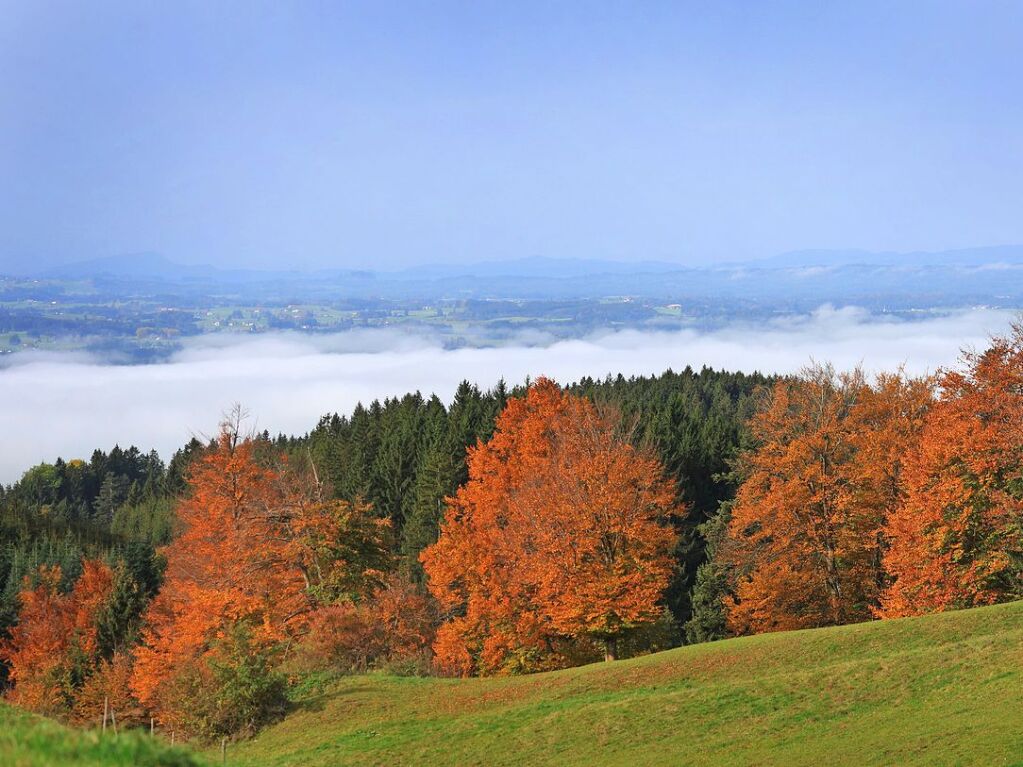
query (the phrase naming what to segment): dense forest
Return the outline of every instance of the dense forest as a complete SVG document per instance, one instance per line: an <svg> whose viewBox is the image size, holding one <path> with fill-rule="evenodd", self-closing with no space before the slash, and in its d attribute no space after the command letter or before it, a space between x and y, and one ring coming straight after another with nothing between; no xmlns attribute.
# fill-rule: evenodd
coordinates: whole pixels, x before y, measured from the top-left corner
<svg viewBox="0 0 1023 767"><path fill-rule="evenodd" d="M394 673L480 675L546 670L742 634L841 624L1005 601L1023 596L1022 449L1023 329L1018 327L983 351L965 355L959 368L921 379L896 371L874 376L817 365L784 378L689 369L653 377L587 379L562 388L548 379L485 391L463 382L449 402L415 393L324 416L306 436L246 434L242 410L232 412L216 439L184 445L166 464L155 454L120 448L33 468L0 496L0 657L9 701L76 722L97 722L110 705L126 724L154 719L164 728L205 738L249 733L286 710L289 688L314 674L384 669Z"/></svg>

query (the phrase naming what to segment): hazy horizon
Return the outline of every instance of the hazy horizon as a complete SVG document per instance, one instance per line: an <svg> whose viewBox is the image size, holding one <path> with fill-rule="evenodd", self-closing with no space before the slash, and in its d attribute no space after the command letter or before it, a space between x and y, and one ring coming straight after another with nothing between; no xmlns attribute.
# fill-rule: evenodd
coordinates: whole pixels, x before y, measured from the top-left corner
<svg viewBox="0 0 1023 767"><path fill-rule="evenodd" d="M806 248L923 251L1023 242L1020 63L1018 53L1023 6L941 2L922 6L864 3L848 6L652 3L636 6L515 4L374 5L195 3L158 7L122 2L75 4L0 2L0 169L10 182L0 189L0 268L38 268L117 254L156 251L179 263L238 268L380 268L541 257L703 264L747 260Z"/></svg>
<svg viewBox="0 0 1023 767"><path fill-rule="evenodd" d="M1023 244L1001 243L928 251L894 251L845 248L807 248L763 255L749 260L722 259L715 263L694 263L647 259L630 261L609 258L518 256L502 259L474 259L457 262L424 260L420 263L403 266L382 266L369 264L351 269L383 274L466 267L489 267L485 276L500 273L499 265L579 265L583 273L591 273L587 266L612 265L633 265L652 268L656 271L723 266L727 267L792 265L791 261L803 256L831 257L836 264L855 264L858 256L866 256L868 261L900 262L900 257L907 257L907 263L919 260L920 256L931 255L944 257L962 253L972 255L974 262L996 264L1007 259L1012 262L1023 261ZM63 267L122 266L135 261L156 265L189 268L200 267L226 271L245 271L262 272L289 271L308 274L333 271L329 266L283 264L245 267L200 260L183 260L155 250L103 255L92 258L67 258L55 263L41 263L25 264L8 270L11 275L34 276L59 272ZM4 273L0 261L0 276Z"/></svg>

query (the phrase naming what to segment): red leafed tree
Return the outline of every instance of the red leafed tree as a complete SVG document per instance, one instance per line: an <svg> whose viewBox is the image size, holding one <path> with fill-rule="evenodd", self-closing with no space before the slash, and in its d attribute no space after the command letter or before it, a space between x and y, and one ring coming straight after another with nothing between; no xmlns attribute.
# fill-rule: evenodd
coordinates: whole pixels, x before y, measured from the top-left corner
<svg viewBox="0 0 1023 767"><path fill-rule="evenodd" d="M540 378L522 398L512 399L498 419L492 440L469 450L469 480L449 501L438 542L421 554L431 590L451 618L440 627L434 648L440 668L461 675L542 669L567 664L567 656L558 649L567 641L586 639L601 641L609 659L614 657L617 638L632 628L654 621L660 615L659 601L670 576L675 535L665 521L674 512L674 490L656 460L630 444L614 414L601 412L588 400L562 393L553 382Z"/></svg>
<svg viewBox="0 0 1023 767"><path fill-rule="evenodd" d="M872 385L860 372L838 375L830 367L817 366L794 378L780 381L750 425L755 446L741 456L738 469L743 480L732 509L728 538L722 554L736 575L735 596L726 603L729 628L736 633L764 632L844 623L868 619L877 604L884 579L881 565L884 521L900 504L904 491L902 458L916 439L931 398L931 383L926 379L908 379L899 374L882 376Z"/></svg>
<svg viewBox="0 0 1023 767"><path fill-rule="evenodd" d="M163 552L167 562L164 586L148 608L143 631L143 646L137 649L131 688L137 697L167 723L173 723L182 716L162 693L180 670L200 667L216 643L237 623L249 624L254 645L269 645L294 635L300 630L309 605L302 571L295 562L295 541L287 531L296 505L280 475L256 461L256 443L239 437L237 428L224 427L216 446L193 463L189 477L189 493L176 510L183 531Z"/></svg>
<svg viewBox="0 0 1023 767"><path fill-rule="evenodd" d="M9 664L12 689L8 696L11 702L37 712L55 715L67 712L79 687L95 669L100 660L97 645L96 617L108 599L113 585L113 573L107 565L97 560L85 560L83 571L69 594L60 593L61 571L58 566L41 568L36 587L30 588L28 583L20 595L21 606L18 623L11 631L10 637L0 648L0 653Z"/></svg>
<svg viewBox="0 0 1023 767"><path fill-rule="evenodd" d="M1016 324L1008 336L996 339L985 352L965 354L963 369L946 372L941 378L939 400L931 412L918 445L907 465L907 500L889 520L886 530L889 545L884 564L893 581L883 596L881 614L888 618L1023 598L1023 326Z"/></svg>

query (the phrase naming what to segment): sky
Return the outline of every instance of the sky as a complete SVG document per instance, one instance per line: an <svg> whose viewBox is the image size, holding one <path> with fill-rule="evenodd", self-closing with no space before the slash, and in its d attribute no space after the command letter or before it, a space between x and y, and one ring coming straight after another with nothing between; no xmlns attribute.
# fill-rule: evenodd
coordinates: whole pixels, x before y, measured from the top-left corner
<svg viewBox="0 0 1023 767"><path fill-rule="evenodd" d="M194 2L0 1L0 267L42 266L146 250L186 263L258 268L385 267L540 256L701 263L761 257L801 248L932 250L1023 242L1023 56L1023 4L1012 2L614 2Z"/></svg>
<svg viewBox="0 0 1023 767"><path fill-rule="evenodd" d="M739 322L718 331L607 332L569 341L518 343L499 348L444 349L438 339L380 330L357 331L330 336L287 334L251 336L204 336L193 339L169 362L151 365L111 365L84 355L26 352L11 356L3 375L0 422L11 439L0 440L0 484L13 482L32 465L57 458L87 458L95 448L109 449L116 444L158 450L166 459L194 435L215 435L219 418L237 402L251 414L253 427L271 432L301 435L313 428L321 415L333 412L349 414L356 404L417 391L448 401L463 378L488 389L502 377L511 385L545 374L564 384L586 376L659 374L669 367L680 370L688 365L778 373L794 373L814 361L829 362L844 371L861 364L868 374L904 368L909 374L922 374L955 364L963 348L985 348L991 335L1006 332L1013 317L1010 312L975 309L913 322L870 316L864 309L824 307L809 315L791 316L751 326Z"/></svg>

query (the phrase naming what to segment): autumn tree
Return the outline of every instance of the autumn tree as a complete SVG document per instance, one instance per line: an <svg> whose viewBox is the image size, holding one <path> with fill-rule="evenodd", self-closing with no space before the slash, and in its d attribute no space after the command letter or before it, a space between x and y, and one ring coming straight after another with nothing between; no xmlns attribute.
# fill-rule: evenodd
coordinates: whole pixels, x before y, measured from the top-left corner
<svg viewBox="0 0 1023 767"><path fill-rule="evenodd" d="M273 696L282 690L275 667L281 651L304 633L315 605L360 598L381 583L392 562L388 521L377 519L368 504L326 500L317 479L292 467L266 439L242 438L237 420L226 424L214 446L194 459L187 470L187 493L176 509L181 534L161 551L167 563L164 585L147 610L131 682L132 692L165 723L209 735L223 734L240 721L249 729L281 708ZM242 719L226 718L210 713L227 704L219 684L245 695L249 710ZM204 706L196 705L195 696L205 693ZM252 675L267 674L261 683Z"/></svg>
<svg viewBox="0 0 1023 767"><path fill-rule="evenodd" d="M907 496L897 513L890 516L885 532L890 545L883 563L894 581L883 596L880 614L889 618L1023 598L1023 325L1016 323L1008 335L994 339L988 350L965 353L961 369L947 371L941 376L938 403L932 408L917 447L911 454L906 471Z"/></svg>
<svg viewBox="0 0 1023 767"><path fill-rule="evenodd" d="M6 695L10 702L40 713L57 714L64 706L61 666L66 651L67 631L66 599L59 590L61 576L60 567L41 568L34 588L27 582L19 597L21 605L18 623L11 632L11 636L0 648L0 654L9 666L8 677L14 688Z"/></svg>
<svg viewBox="0 0 1023 767"><path fill-rule="evenodd" d="M378 660L391 665L406 663L427 665L439 620L436 601L417 584L398 574L392 574L375 592L368 603L372 620L379 626L385 637L384 645Z"/></svg>
<svg viewBox="0 0 1023 767"><path fill-rule="evenodd" d="M113 574L109 566L98 560L88 560L83 563L83 570L70 593L61 593L61 569L57 566L41 568L34 588L28 581L20 595L21 608L17 625L12 629L9 639L0 646L0 654L10 666L9 674L13 687L8 696L11 702L37 712L53 715L66 713L74 702L74 696L100 663L101 655L96 619L108 601L113 585Z"/></svg>
<svg viewBox="0 0 1023 767"><path fill-rule="evenodd" d="M276 472L255 461L256 442L241 437L237 428L225 426L214 448L192 462L188 471L188 494L176 509L182 532L163 552L167 562L164 586L148 608L131 683L134 694L166 723L186 727L189 711L179 694L182 674L212 674L210 665L220 642L240 624L245 624L245 647L266 648L298 634L309 605L305 581L294 560L294 542L287 532L294 506Z"/></svg>
<svg viewBox="0 0 1023 767"><path fill-rule="evenodd" d="M468 451L468 480L448 502L438 542L421 554L430 589L450 618L440 628L435 645L438 665L447 672L460 674L510 672L555 667L570 662L570 643L591 640L603 644L607 659L614 659L617 639L630 630L656 620L662 612L659 603L671 574L675 534L666 522L677 510L673 485L663 479L661 464L631 443L613 412L601 412L587 399L562 393L553 382L540 378L523 397L511 399L499 417L493 438Z"/></svg>
<svg viewBox="0 0 1023 767"><path fill-rule="evenodd" d="M735 579L734 595L726 601L728 628L735 633L774 631L846 623L870 618L884 584L882 528L888 515L900 504L904 492L903 459L918 434L931 397L931 385L927 379L911 379L899 374L883 375L871 384L860 371L838 374L829 366L814 366L796 377L779 381L749 425L756 445L742 454L737 469L743 480L731 510L727 539L720 549Z"/></svg>

